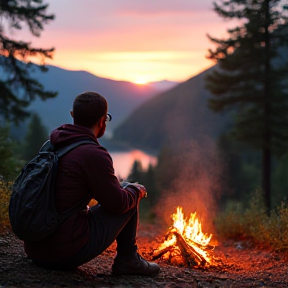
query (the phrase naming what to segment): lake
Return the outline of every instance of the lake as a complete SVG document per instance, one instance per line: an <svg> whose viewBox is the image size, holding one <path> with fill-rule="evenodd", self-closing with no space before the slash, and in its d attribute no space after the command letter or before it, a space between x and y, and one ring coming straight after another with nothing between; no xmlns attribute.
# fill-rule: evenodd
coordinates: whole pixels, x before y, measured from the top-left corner
<svg viewBox="0 0 288 288"><path fill-rule="evenodd" d="M145 152L141 150L133 149L135 150L125 151L117 151L109 152L113 160L115 175L119 178L126 179L130 173L134 162L137 160L141 162L143 170L146 170L149 166L149 164L153 165L154 167L157 163L157 157L156 157Z"/></svg>

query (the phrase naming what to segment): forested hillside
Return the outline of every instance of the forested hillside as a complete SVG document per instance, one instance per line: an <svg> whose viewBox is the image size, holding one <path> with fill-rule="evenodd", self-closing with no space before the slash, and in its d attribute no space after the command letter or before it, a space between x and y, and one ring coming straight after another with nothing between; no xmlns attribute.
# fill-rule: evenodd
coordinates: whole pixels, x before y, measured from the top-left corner
<svg viewBox="0 0 288 288"><path fill-rule="evenodd" d="M214 138L220 135L228 124L227 119L224 115L220 116L212 112L207 105L207 101L211 94L206 90L204 81L207 74L211 68L185 82L178 85L168 91L162 93L144 103L137 109L115 130L113 139L127 143L131 146L144 149L149 149L158 151L164 145L174 146L172 144L193 139L200 141L206 138Z"/></svg>

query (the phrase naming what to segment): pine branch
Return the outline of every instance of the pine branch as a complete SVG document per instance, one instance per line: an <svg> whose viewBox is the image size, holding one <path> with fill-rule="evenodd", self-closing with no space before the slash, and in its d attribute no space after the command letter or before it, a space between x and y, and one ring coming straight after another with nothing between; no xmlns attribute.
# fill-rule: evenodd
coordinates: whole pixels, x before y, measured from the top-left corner
<svg viewBox="0 0 288 288"><path fill-rule="evenodd" d="M26 107L37 97L43 100L57 96L57 92L45 91L43 85L36 80L30 75L31 71L31 63L28 61L33 57L39 57L41 65L37 67L42 71L47 71L47 67L45 67L45 59L51 59L55 48L48 48L48 49L33 47L30 42L24 41L16 41L7 36L4 30L4 26L0 26L0 63L4 73L2 75L0 88L1 100L3 103L0 108L0 112L8 120L18 122L30 114L26 111ZM10 29L16 29L21 30L23 25L27 25L31 33L35 36L39 36L45 24L54 19L54 15L45 13L49 4L43 4L43 0L0 0L0 7L1 15L7 22Z"/></svg>

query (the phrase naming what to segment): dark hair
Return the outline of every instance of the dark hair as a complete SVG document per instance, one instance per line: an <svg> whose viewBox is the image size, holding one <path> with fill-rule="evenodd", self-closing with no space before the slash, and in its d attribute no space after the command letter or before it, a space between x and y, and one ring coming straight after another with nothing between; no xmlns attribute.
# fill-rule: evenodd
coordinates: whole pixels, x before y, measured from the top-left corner
<svg viewBox="0 0 288 288"><path fill-rule="evenodd" d="M107 113L108 106L105 98L99 94L95 92L89 91L90 92L85 92L77 96L74 101L73 106L73 112L74 124L84 126L90 128L97 123L97 121Z"/></svg>

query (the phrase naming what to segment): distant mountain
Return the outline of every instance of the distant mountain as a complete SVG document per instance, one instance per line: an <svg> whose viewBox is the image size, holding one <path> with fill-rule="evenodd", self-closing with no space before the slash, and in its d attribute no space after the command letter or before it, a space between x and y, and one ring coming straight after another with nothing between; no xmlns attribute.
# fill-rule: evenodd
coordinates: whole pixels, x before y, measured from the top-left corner
<svg viewBox="0 0 288 288"><path fill-rule="evenodd" d="M156 96L139 106L120 126L115 129L113 139L114 140L136 148L158 151L165 145L173 145L182 141L193 140L201 141L207 138L215 138L223 131L228 124L227 117L222 116L211 111L207 105L207 101L211 94L205 87L205 77L213 67L186 81L178 85L171 89Z"/></svg>
<svg viewBox="0 0 288 288"><path fill-rule="evenodd" d="M180 83L178 82L176 82L165 80L161 81L155 82L149 82L148 84L149 86L154 88L160 91L163 91L171 89Z"/></svg>
<svg viewBox="0 0 288 288"><path fill-rule="evenodd" d="M84 71L72 71L59 68L59 67L48 65L49 70L45 73L41 73L37 67L34 67L32 74L43 85L45 89L53 91L58 91L58 97L44 101L37 99L29 105L29 111L33 111L38 113L42 120L44 125L48 128L49 132L53 129L64 123L73 123L69 112L72 108L74 98L79 94L85 91L95 91L101 94L107 99L109 107L109 111L112 115L113 119L107 126L107 135L112 134L113 129L121 123L134 109L160 92L168 89L176 82L164 81L156 82L144 85L139 85L124 81L116 81L99 77ZM22 136L19 133L23 134L27 123L25 123L13 133Z"/></svg>

